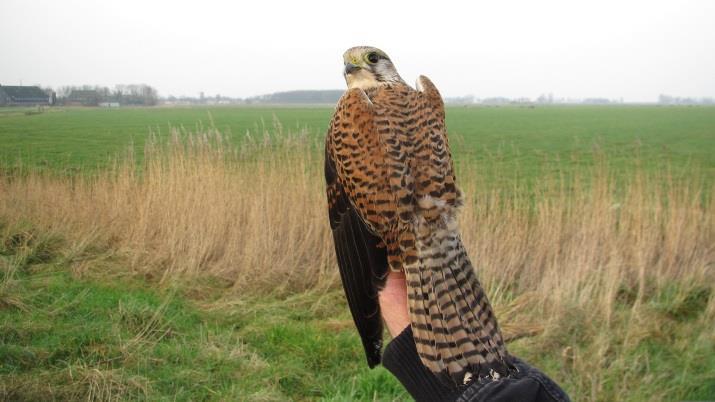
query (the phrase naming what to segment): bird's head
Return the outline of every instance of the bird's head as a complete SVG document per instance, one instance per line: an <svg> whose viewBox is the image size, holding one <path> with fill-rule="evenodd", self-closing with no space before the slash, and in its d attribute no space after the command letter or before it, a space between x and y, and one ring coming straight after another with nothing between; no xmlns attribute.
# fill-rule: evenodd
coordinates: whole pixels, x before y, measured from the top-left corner
<svg viewBox="0 0 715 402"><path fill-rule="evenodd" d="M386 83L403 82L394 65L385 52L373 47L363 46L349 48L343 56L345 66L344 73L348 88L356 88L367 89L379 86Z"/></svg>

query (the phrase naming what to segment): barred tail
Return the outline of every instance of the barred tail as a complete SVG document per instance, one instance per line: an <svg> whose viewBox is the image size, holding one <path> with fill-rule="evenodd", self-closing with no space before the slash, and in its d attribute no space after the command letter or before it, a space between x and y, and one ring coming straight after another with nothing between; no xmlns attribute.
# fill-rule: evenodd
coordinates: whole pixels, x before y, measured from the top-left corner
<svg viewBox="0 0 715 402"><path fill-rule="evenodd" d="M422 225L414 234L414 249L401 251L405 254L416 254L417 258L406 261L404 266L408 285L408 300L415 343L422 362L434 373L445 379L450 378L459 385L473 376L504 375L508 372L506 360L508 355L495 317L486 295L477 278L457 230L455 221L441 227Z"/></svg>

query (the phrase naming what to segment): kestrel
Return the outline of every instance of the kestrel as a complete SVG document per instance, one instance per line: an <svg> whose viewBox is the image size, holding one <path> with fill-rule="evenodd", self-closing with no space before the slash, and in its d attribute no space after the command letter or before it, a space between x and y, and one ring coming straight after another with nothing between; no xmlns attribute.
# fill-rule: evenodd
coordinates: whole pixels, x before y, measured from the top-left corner
<svg viewBox="0 0 715 402"><path fill-rule="evenodd" d="M383 327L377 293L384 285L389 270L404 271L407 281L409 314L416 348L423 364L440 377L461 384L474 377L506 375L508 371L508 354L494 314L462 243L457 222L457 213L463 198L457 187L444 122L445 113L442 98L433 83L423 75L417 79L416 91L403 81L387 54L373 47L352 47L343 54L348 89L338 102L326 138L325 170L330 221L341 278L351 312L362 341L370 368L380 363Z"/></svg>

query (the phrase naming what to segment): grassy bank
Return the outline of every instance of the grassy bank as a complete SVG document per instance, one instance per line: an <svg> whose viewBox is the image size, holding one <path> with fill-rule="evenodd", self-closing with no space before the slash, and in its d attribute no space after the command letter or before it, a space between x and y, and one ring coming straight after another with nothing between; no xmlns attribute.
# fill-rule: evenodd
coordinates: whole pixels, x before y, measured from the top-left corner
<svg viewBox="0 0 715 402"><path fill-rule="evenodd" d="M87 253L81 257L67 255L66 244L60 239L28 228L3 227L1 249L3 277L0 290L0 400L12 401L83 400L228 400L263 401L320 399L337 400L390 400L404 395L394 380L383 370L370 371L365 366L340 293L334 290L319 293L315 291L279 299L273 297L221 299L225 290L214 286L183 287L178 284L161 288L137 278L108 250Z"/></svg>
<svg viewBox="0 0 715 402"><path fill-rule="evenodd" d="M178 131L148 146L140 163L130 156L91 176L68 176L45 171L8 172L0 179L2 238L2 389L7 399L30 399L52 391L59 399L144 399L389 400L405 396L385 371L368 371L341 296L327 220L320 167L322 159L310 134L273 136L271 141L256 140L237 147L213 128L188 137ZM667 166L645 169L637 157L628 165L597 152L590 157L595 163L574 172L545 167L537 172L539 182L522 180L510 161L496 157L461 165L458 180L468 199L461 217L462 235L507 335L511 351L543 369L566 388L575 400L641 400L708 399L715 395L715 307L713 265L715 259L714 186L702 176L671 175Z"/></svg>

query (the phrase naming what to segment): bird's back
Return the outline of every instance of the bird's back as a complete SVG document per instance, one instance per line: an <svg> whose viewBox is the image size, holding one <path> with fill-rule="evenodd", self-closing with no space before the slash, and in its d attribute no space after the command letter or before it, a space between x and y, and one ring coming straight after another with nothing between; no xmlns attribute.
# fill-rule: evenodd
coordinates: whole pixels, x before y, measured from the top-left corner
<svg viewBox="0 0 715 402"><path fill-rule="evenodd" d="M399 202L399 207L403 220L409 220L414 217L408 214L415 214L427 220L433 220L445 213L454 213L461 202L460 192L456 188L452 162L444 126L444 109L438 93L434 96L428 92L417 91L404 84L400 83L378 87L365 92L374 105L375 115L374 122L382 149L382 154L390 176L390 188Z"/></svg>
<svg viewBox="0 0 715 402"><path fill-rule="evenodd" d="M414 337L423 362L434 371L460 378L467 372L479 375L494 369L503 373L501 361L507 355L500 332L488 301L461 241L456 218L462 195L455 185L455 176L444 123L444 110L441 98L429 81L429 87L422 91L414 90L405 85L386 86L367 93L375 106L377 131L386 150L385 162L388 166L391 190L398 201L398 216L395 239L398 244L401 266L407 275L409 303Z"/></svg>

